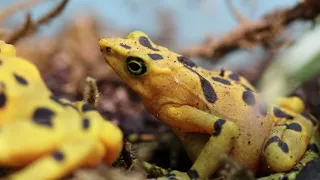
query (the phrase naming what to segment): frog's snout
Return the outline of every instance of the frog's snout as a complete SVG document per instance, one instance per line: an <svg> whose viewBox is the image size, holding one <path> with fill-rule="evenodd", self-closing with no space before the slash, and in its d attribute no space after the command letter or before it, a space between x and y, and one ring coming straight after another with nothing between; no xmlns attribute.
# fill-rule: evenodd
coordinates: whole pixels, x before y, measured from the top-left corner
<svg viewBox="0 0 320 180"><path fill-rule="evenodd" d="M110 54L112 52L112 48L107 45L107 41L104 39L99 39L99 43L100 49L101 52Z"/></svg>
<svg viewBox="0 0 320 180"><path fill-rule="evenodd" d="M106 46L106 41L103 39L99 39L99 41L100 51L103 52Z"/></svg>
<svg viewBox="0 0 320 180"><path fill-rule="evenodd" d="M102 47L106 46L106 40L104 39L99 39L99 46Z"/></svg>

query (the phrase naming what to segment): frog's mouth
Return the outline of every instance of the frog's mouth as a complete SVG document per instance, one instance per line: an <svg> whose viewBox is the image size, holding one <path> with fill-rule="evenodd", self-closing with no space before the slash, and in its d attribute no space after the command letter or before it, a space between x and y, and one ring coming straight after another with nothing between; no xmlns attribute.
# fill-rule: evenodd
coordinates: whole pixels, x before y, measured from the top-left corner
<svg viewBox="0 0 320 180"><path fill-rule="evenodd" d="M109 56L104 54L104 59L107 64L122 78L126 78L126 73L124 71L124 63L122 62L120 63L118 59L112 56Z"/></svg>
<svg viewBox="0 0 320 180"><path fill-rule="evenodd" d="M112 55L111 53L113 50L113 49L108 43L105 39L100 39L99 42L100 50L106 63L109 64L114 71L120 75L119 72L121 72L121 69L117 69L119 68L116 66L123 63L119 63L119 60L115 57L115 54Z"/></svg>

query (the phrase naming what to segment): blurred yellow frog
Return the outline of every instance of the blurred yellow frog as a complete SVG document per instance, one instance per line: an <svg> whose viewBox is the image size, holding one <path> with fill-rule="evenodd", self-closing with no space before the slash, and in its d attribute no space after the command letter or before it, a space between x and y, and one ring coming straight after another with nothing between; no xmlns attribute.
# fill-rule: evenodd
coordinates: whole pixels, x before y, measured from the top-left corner
<svg viewBox="0 0 320 180"><path fill-rule="evenodd" d="M19 170L8 176L8 179L18 180L35 179L59 179L69 174L77 168L81 167L94 166L102 162L110 166L120 155L122 148L122 140L123 136L121 130L110 122L102 117L92 106L81 101L75 102L71 102L65 99L61 99L52 94L43 81L38 70L34 64L20 57L15 56L15 47L0 40L0 132L1 136L0 141L0 166L4 167L19 168Z"/></svg>

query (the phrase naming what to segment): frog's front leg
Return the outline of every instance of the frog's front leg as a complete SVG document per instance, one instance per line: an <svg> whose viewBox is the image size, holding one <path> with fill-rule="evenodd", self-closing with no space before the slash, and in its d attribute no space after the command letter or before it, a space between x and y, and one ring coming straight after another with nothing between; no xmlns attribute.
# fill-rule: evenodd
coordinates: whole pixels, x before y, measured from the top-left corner
<svg viewBox="0 0 320 180"><path fill-rule="evenodd" d="M199 132L206 133L211 135L207 143L204 147L199 154L190 170L187 173L190 179L198 178L201 179L208 179L218 168L221 154L229 154L233 146L235 140L239 135L239 131L237 126L233 121L220 118L213 115L190 106L184 105L176 107L177 106L167 106L162 108L160 114L163 121L174 129L183 132Z"/></svg>
<svg viewBox="0 0 320 180"><path fill-rule="evenodd" d="M310 120L306 119L303 115L298 115L292 120L287 120L287 123L277 125L273 127L269 136L264 145L263 155L265 159L267 164L273 171L278 172L284 172L289 170L299 161L306 151L308 145L310 141L313 131L313 125Z"/></svg>

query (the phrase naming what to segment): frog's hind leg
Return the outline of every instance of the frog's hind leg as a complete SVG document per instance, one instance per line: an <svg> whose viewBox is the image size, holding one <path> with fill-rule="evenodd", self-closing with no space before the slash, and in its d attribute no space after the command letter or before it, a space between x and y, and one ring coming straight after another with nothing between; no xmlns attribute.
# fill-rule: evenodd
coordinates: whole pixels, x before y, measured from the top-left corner
<svg viewBox="0 0 320 180"><path fill-rule="evenodd" d="M41 113L43 118L41 122L37 120L26 119L18 120L13 122L7 123L1 126L0 137L0 165L8 167L20 167L25 165L29 163L40 156L50 151L59 144L61 137L61 133L53 127L50 117L51 115L49 110L46 111L42 108ZM45 114L48 115L48 119L44 118Z"/></svg>
<svg viewBox="0 0 320 180"><path fill-rule="evenodd" d="M266 180L283 179L292 180L296 179L297 176L303 167L309 162L319 157L320 139L319 133L317 130L316 133L314 136L313 135L310 142L307 148L307 150L306 152L299 162L294 166L290 172L284 173L277 173L267 176L256 179L259 180Z"/></svg>
<svg viewBox="0 0 320 180"><path fill-rule="evenodd" d="M289 97L285 97L279 98L277 103L280 108L283 108L288 109L297 113L301 113L304 110L305 106L304 102L303 101L300 97L296 96L291 96Z"/></svg>
<svg viewBox="0 0 320 180"><path fill-rule="evenodd" d="M289 170L293 168L296 163L301 159L305 152L307 148L313 133L313 129L314 127L310 120L304 117L304 116L300 114L296 116L292 116L293 120L287 120L282 124L278 124L273 127L270 134L265 143L263 151L263 155L268 165L273 171L278 172L284 172Z"/></svg>
<svg viewBox="0 0 320 180"><path fill-rule="evenodd" d="M73 170L80 167L97 165L103 157L105 150L101 144L91 138L84 136L79 137L73 137L67 140L53 152L45 156L40 158L28 166L24 169L13 174L8 179L18 180L29 179L58 179L63 177L70 173Z"/></svg>
<svg viewBox="0 0 320 180"><path fill-rule="evenodd" d="M9 177L9 179L56 179L66 174L75 168L81 165L94 164L97 159L105 152L102 146L96 140L89 136L79 137L79 135L73 137L72 134L65 136L65 128L58 128L58 119L51 119L51 114L49 109L38 109L40 113L39 118L20 120L5 124L1 127L0 136L0 165L3 167L22 167L30 165Z"/></svg>

